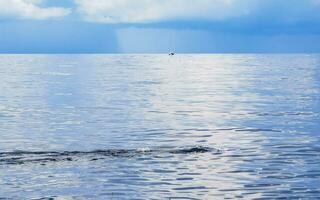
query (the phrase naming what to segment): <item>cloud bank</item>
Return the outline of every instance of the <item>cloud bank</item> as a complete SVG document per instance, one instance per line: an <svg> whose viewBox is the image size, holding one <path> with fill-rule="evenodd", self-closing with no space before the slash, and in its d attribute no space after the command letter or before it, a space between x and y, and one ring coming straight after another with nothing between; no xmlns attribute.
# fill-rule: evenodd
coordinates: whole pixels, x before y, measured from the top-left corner
<svg viewBox="0 0 320 200"><path fill-rule="evenodd" d="M150 23L166 21L193 20L220 21L224 21L237 18L255 20L265 20L291 23L299 21L316 20L320 20L320 0L233 0L89 0L74 0L77 12L87 21L105 23Z"/></svg>
<svg viewBox="0 0 320 200"><path fill-rule="evenodd" d="M44 7L42 6L44 2L43 0L0 0L0 18L5 18L26 19L30 19L41 20L58 17L62 17L68 15L70 12L70 10L66 8L58 7Z"/></svg>
<svg viewBox="0 0 320 200"><path fill-rule="evenodd" d="M248 22L264 22L279 23L316 22L320 22L320 0L58 0L0 0L0 18L17 19L30 19L43 20L51 18L62 17L67 16L77 21L84 21L113 24L122 23L149 24L161 22L176 21L190 21L223 22L233 20L240 20Z"/></svg>
<svg viewBox="0 0 320 200"><path fill-rule="evenodd" d="M77 10L85 19L89 21L109 23L149 23L170 20L186 20L190 19L207 20L220 20L228 18L247 15L251 6L250 1L244 0L245 1L233 0L158 0L89 0L91 1L83 0L74 0L77 6Z"/></svg>

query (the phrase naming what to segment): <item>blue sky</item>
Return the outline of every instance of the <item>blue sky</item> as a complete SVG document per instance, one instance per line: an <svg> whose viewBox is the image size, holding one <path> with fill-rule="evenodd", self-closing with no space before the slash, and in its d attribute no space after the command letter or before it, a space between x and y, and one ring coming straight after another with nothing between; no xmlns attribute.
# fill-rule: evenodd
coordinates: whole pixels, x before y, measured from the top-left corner
<svg viewBox="0 0 320 200"><path fill-rule="evenodd" d="M0 53L166 53L172 51L183 53L311 53L320 52L320 0L0 0Z"/></svg>

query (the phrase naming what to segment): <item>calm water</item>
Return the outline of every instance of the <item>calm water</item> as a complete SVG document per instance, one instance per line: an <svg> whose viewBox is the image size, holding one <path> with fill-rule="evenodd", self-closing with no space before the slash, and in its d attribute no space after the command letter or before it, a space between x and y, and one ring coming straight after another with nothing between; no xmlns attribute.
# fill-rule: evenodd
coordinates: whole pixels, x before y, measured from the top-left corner
<svg viewBox="0 0 320 200"><path fill-rule="evenodd" d="M177 55L172 57L165 55L0 55L0 198L17 199L33 198L82 199L221 199L298 198L315 199L320 198L320 55Z"/></svg>

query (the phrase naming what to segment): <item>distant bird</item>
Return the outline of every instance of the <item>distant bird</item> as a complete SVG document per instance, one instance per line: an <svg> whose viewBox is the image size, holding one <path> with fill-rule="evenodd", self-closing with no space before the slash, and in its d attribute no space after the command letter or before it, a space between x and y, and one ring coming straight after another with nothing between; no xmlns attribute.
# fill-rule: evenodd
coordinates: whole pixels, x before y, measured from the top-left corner
<svg viewBox="0 0 320 200"><path fill-rule="evenodd" d="M176 54L172 52L168 54L170 55L171 56L175 55Z"/></svg>

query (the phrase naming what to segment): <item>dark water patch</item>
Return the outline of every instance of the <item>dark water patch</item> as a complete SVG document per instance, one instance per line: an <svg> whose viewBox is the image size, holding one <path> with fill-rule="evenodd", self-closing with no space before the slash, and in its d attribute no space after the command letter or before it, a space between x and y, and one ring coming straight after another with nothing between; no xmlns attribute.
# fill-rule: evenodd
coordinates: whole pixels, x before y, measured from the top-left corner
<svg viewBox="0 0 320 200"><path fill-rule="evenodd" d="M252 112L247 114L250 114L260 116L276 116L274 117L281 116L312 116L319 115L315 112Z"/></svg>
<svg viewBox="0 0 320 200"><path fill-rule="evenodd" d="M194 186L192 187L183 187L173 188L173 190L203 190L208 188L204 186Z"/></svg>
<svg viewBox="0 0 320 200"><path fill-rule="evenodd" d="M243 129L235 129L236 132L282 132L281 130L269 129L252 128L245 128Z"/></svg>
<svg viewBox="0 0 320 200"><path fill-rule="evenodd" d="M53 196L51 197L46 197L36 198L32 198L32 200L54 200L60 197L56 196Z"/></svg>
<svg viewBox="0 0 320 200"><path fill-rule="evenodd" d="M283 132L280 130L273 129L257 128L253 128L237 127L232 127L228 128L218 128L213 130L216 131L227 131L244 132Z"/></svg>
<svg viewBox="0 0 320 200"><path fill-rule="evenodd" d="M183 154L198 153L204 153L212 151L212 149L207 147L194 147L190 148L185 148L181 149L171 150L168 152L175 154Z"/></svg>
<svg viewBox="0 0 320 200"><path fill-rule="evenodd" d="M217 128L219 129L215 129L215 131L232 131L237 129L239 128Z"/></svg>
<svg viewBox="0 0 320 200"><path fill-rule="evenodd" d="M280 186L280 184L272 183L260 183L258 184L247 184L243 186L246 188L262 188L271 187Z"/></svg>
<svg viewBox="0 0 320 200"><path fill-rule="evenodd" d="M190 128L186 129L181 129L184 131L191 131L204 132L209 132L212 130L208 129L203 129L193 128Z"/></svg>
<svg viewBox="0 0 320 200"><path fill-rule="evenodd" d="M167 132L175 130L173 129L163 129L159 128L161 129L150 129L136 130L131 130L130 133L143 133L141 132L149 134L150 133L166 132Z"/></svg>
<svg viewBox="0 0 320 200"><path fill-rule="evenodd" d="M243 173L256 173L256 170L252 169L248 169L244 170L234 170L222 172L219 173L221 173L224 174L222 173L228 174Z"/></svg>
<svg viewBox="0 0 320 200"><path fill-rule="evenodd" d="M160 114L164 114L168 112L154 110L150 110L150 111L147 112L149 113L153 113Z"/></svg>
<svg viewBox="0 0 320 200"><path fill-rule="evenodd" d="M0 165L13 165L17 164L38 163L58 162L69 161L76 161L82 158L86 158L91 161L95 161L103 159L110 157L117 157L124 158L137 157L145 155L152 157L162 157L168 154L170 155L179 154L190 154L209 153L220 154L221 152L217 149L208 147L196 146L196 147L165 149L109 149L105 150L83 151L65 151L61 152L55 151L20 151L4 152L0 152Z"/></svg>
<svg viewBox="0 0 320 200"><path fill-rule="evenodd" d="M182 178L184 177L180 178L176 178L176 180L181 181L185 181L192 180L195 178L189 177Z"/></svg>
<svg viewBox="0 0 320 200"><path fill-rule="evenodd" d="M197 198L186 197L168 197L165 199L172 200L201 200Z"/></svg>

